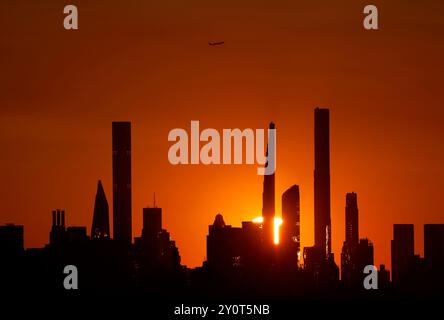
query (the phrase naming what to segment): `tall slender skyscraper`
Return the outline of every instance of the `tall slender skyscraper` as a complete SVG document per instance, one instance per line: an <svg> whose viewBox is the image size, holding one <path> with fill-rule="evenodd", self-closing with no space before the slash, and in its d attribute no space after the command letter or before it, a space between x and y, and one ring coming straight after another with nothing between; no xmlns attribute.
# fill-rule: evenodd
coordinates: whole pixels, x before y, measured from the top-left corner
<svg viewBox="0 0 444 320"><path fill-rule="evenodd" d="M331 251L331 228L330 205L330 152L329 129L329 109L325 109L315 108L315 159L314 182L314 202L315 224L315 247L322 251L321 254L328 258L330 257Z"/></svg>
<svg viewBox="0 0 444 320"><path fill-rule="evenodd" d="M263 205L262 209L263 225L264 240L266 245L273 245L274 239L274 233L273 235L274 228L275 206L275 173L269 175L264 175L263 188ZM275 129L275 125L272 121L269 125L269 129ZM267 151L267 157L269 150L269 144L268 142Z"/></svg>
<svg viewBox="0 0 444 320"><path fill-rule="evenodd" d="M91 231L91 239L102 239L109 238L110 234L109 225L109 208L105 193L102 184L99 179L95 200L93 218L92 226Z"/></svg>
<svg viewBox="0 0 444 320"><path fill-rule="evenodd" d="M285 258L293 267L297 266L299 258L300 246L300 204L299 185L293 185L282 194L282 212L283 224L281 228L280 244L281 248L284 252Z"/></svg>
<svg viewBox="0 0 444 320"><path fill-rule="evenodd" d="M363 239L359 240L358 210L357 197L356 192L346 193L345 220L345 240L343 244L341 255L341 268L342 280L345 286L354 286L352 287L362 286L363 274L364 267L367 265L373 265L373 245L369 239Z"/></svg>
<svg viewBox="0 0 444 320"><path fill-rule="evenodd" d="M132 214L131 171L131 122L112 122L113 174L113 223L114 239L122 244L131 244L132 240Z"/></svg>
<svg viewBox="0 0 444 320"><path fill-rule="evenodd" d="M345 240L347 244L351 247L356 247L359 242L359 227L358 223L359 221L358 215L357 194L354 192L346 194L346 201L345 216L346 220L345 231Z"/></svg>

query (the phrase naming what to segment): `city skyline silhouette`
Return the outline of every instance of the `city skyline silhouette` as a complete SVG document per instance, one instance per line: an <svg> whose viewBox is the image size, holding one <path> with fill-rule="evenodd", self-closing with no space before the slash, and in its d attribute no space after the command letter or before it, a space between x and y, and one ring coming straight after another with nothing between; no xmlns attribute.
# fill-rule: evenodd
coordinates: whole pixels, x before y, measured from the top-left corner
<svg viewBox="0 0 444 320"><path fill-rule="evenodd" d="M113 237L113 194L110 125L115 120L132 121L132 241L141 235L143 227L143 209L152 203L152 193L156 193L158 206L162 208L162 223L181 252L181 263L191 268L199 267L206 258L205 238L216 214L221 213L226 224L236 227L261 215L263 182L252 166L171 166L167 159L167 134L173 128L188 128L191 119L199 119L203 128L265 128L271 119L278 127L278 173L276 177L276 217L282 214L282 194L291 186L298 185L300 198L300 251L315 244L314 222L314 156L313 107L322 106L331 108L331 248L337 265L341 266L345 235L345 194L356 191L359 211L359 238L369 238L374 249L374 265L384 264L391 272L391 245L394 224L414 224L414 254L425 255L424 225L442 223L444 204L440 199L444 185L442 127L444 95L441 86L443 43L442 2L429 0L423 3L376 3L381 12L380 31L368 32L362 28L362 5L350 0L339 5L334 1L260 3L249 1L244 7L231 0L216 8L199 1L190 5L141 3L137 1L81 4L79 31L67 32L62 25L62 9L52 2L38 4L25 0L0 5L2 50L0 86L0 140L3 183L0 187L0 225L11 223L24 226L25 248L40 248L47 244L53 209L65 210L66 222L71 226L86 226L89 236L98 180L102 182L109 206L109 230ZM211 40L226 42L221 46L208 46Z"/></svg>
<svg viewBox="0 0 444 320"><path fill-rule="evenodd" d="M116 226L114 222L116 218L116 213L118 217L120 211L115 205L109 208L115 208L113 214L109 214L109 210L108 206L107 197L102 184L101 179L98 179L98 184L96 196L96 199L94 203L94 212L92 217L93 219L93 225L90 229L87 225L88 230L91 230L91 233L87 234L93 239L92 232L94 229L97 233L97 238L101 238L100 234L103 233L107 234L106 238L115 238L114 236L115 230L112 234L109 230L110 226L110 221L113 226ZM279 195L275 191L275 185L274 178L275 174L269 176L265 176L263 184L262 201L261 205L263 214L267 215L267 212L272 212L272 218L276 216L280 217L286 214L280 210L277 210L277 205L279 202L283 207L283 203L278 199ZM129 216L129 224L127 222L127 233L125 242L128 244L130 243L134 243L134 240L137 236L137 231L131 232L132 227L131 220L138 216L131 208L132 197L131 192L125 196L128 200L125 201L130 201L129 208L125 209L128 214L128 212L131 214L125 216ZM113 122L113 133L114 129L127 127L125 133L123 134L125 143L130 149L131 141L131 122ZM326 130L328 136L325 143L328 147L326 153L327 151L327 159L331 158L329 152L330 147L329 136L329 117L327 113L327 125ZM349 195L355 195L356 198L356 193L353 191L350 193L347 192L347 198L344 204L345 212L347 213L349 200ZM339 266L341 265L341 250L337 250L336 253L335 263ZM418 248L416 244L417 240L415 236L414 245L415 247L413 251L415 255L419 252L423 252L425 248ZM271 193L269 197L265 191L268 187L269 189L267 181L271 181L272 195ZM265 229L271 231L267 232L273 234L268 238L272 239L274 237L273 232L273 226L267 227L265 223ZM387 267L391 267L391 257L389 261L382 261L380 264ZM115 203L119 197L119 192L113 192L111 193ZM304 248L309 248L309 246L301 246L302 241L298 246L300 251L299 253L301 257ZM346 226L345 229L350 228L349 224L347 214L345 217L345 222ZM100 227L105 231L96 230L95 224L104 224ZM123 179L131 181L131 168L129 168L128 177ZM315 115L320 111L324 110L328 112L330 109L323 109L315 108ZM261 215L258 214L254 216L250 215L250 221L254 221L254 219ZM126 165L125 166L131 167L131 155ZM121 149L123 154L131 154L131 151L125 151L125 149ZM203 259L201 262L196 265L192 265L191 267L201 266L204 261ZM122 190L127 188L128 184L127 182L122 184L123 189ZM307 218L307 215L311 215L311 213L307 213L303 212L301 215ZM241 218L243 223L244 221L248 221L248 216ZM319 237L321 239L326 236L325 231ZM14 225L14 221L9 221L5 224L10 225L10 224ZM342 239L334 241L342 244L342 240L343 241L347 239ZM113 145L113 158L116 153L114 144ZM61 220L63 216L63 224L64 222L64 210L60 218ZM327 231L327 235L331 238L331 231ZM119 134L113 135L113 142L115 137L119 137ZM326 228L321 226L317 229L322 230ZM270 123L270 127L274 128L274 123ZM117 167L115 167L113 173L116 174ZM314 218L314 221L316 221L316 214L313 214ZM328 251L333 249L327 245ZM358 200L354 199L355 204L357 207L357 201ZM300 263L302 259L299 256L298 260ZM315 127L315 137L317 133L317 129ZM299 188L300 187L296 182L295 186ZM263 177L257 176L258 180L259 180ZM329 195L331 191L327 190L327 194ZM328 163L326 168L328 169L330 165ZM198 165L201 167L206 167L203 165ZM246 168L246 165L242 165L242 167ZM318 200L321 204L323 200ZM53 225L55 220L53 215ZM330 239L326 242L331 243ZM317 246L316 241L313 245ZM266 204L272 201L272 204ZM345 249L342 245L342 251ZM279 172L284 175L286 173ZM325 123L324 119L320 121L324 121L324 125ZM313 234L313 238L315 238L314 233ZM322 242L320 239L318 243ZM326 221L330 220L329 217ZM357 219L357 213L355 218ZM426 222L424 225L428 225ZM331 226L329 226L330 230L331 230ZM281 233L282 229L279 229ZM346 230L346 236L348 231ZM31 248L31 246L25 246ZM269 220L268 218L264 220ZM326 175L329 176L329 173ZM302 228L302 225L299 227ZM322 250L325 251L325 248ZM243 143L245 142L243 139ZM218 214L220 213L218 210ZM357 244L359 241L355 243ZM329 186L329 179L328 184ZM145 210L146 208L142 209ZM114 160L113 163L114 166ZM300 222L300 216L299 219ZM124 219L120 218L118 219Z"/></svg>
<svg viewBox="0 0 444 320"><path fill-rule="evenodd" d="M415 297L436 297L444 280L441 270L444 265L444 224L424 224L425 257L414 254L414 224L394 224L391 245L392 282L386 265L374 266L374 249L371 239L359 237L359 214L357 193L346 193L345 220L345 235L341 255L341 270L335 261L332 249L332 228L330 217L330 109L315 108L314 112L315 158L314 182L315 204L315 242L313 246L301 248L299 185L292 185L282 196L284 212L281 230L271 226L275 219L275 174L263 176L262 215L260 221L242 221L242 228L230 226L219 212L210 226L206 239L207 256L200 267L188 268L181 263L180 250L162 223L162 208L154 205L143 209L143 226L140 237L132 237L131 222L134 213L131 209L132 176L131 165L131 122L112 122L113 200L118 204L113 210L114 237L109 234L109 210L107 198L99 179L92 217L91 235L87 234L87 226L68 226L64 209L52 210L52 226L49 233L49 243L43 248L24 249L24 226L10 224L0 227L0 254L6 259L2 269L2 290L20 291L24 283L44 285L49 294L61 291L62 270L64 265L73 265L83 272L82 291L95 293L110 292L172 294L176 297L185 294L200 298L203 292L226 298L233 295L246 298L307 298L324 299L332 294L345 298L360 298L366 290L381 290L383 295L372 296L386 299L411 294ZM364 285L368 267L376 268L378 276L373 281L374 288L368 288ZM23 276L23 268L32 268L34 272L41 273L36 281L32 275ZM279 234L279 243L274 242L273 231ZM275 128L275 124L270 122L270 128Z"/></svg>

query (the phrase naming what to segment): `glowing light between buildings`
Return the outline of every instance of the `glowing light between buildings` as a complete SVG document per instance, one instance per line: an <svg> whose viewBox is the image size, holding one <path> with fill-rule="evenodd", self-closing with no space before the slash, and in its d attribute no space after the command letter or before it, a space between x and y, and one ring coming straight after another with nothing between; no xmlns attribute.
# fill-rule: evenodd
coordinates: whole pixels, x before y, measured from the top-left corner
<svg viewBox="0 0 444 320"><path fill-rule="evenodd" d="M279 244L279 229L283 222L284 221L280 218L276 217L274 219L273 234L274 232L274 244ZM263 223L264 220L262 216L255 218L252 221L255 223Z"/></svg>

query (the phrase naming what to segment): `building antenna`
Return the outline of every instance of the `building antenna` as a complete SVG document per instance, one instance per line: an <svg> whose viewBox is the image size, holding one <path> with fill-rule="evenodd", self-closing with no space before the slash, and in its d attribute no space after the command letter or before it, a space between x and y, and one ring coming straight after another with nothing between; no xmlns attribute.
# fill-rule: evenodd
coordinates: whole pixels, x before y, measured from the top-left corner
<svg viewBox="0 0 444 320"><path fill-rule="evenodd" d="M156 195L154 191L153 202L153 207L156 208Z"/></svg>

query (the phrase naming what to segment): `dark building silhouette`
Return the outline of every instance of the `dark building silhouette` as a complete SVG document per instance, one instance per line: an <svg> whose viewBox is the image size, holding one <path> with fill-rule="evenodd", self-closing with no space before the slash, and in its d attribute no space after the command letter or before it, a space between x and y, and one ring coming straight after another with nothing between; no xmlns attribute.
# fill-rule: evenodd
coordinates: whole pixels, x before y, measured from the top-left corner
<svg viewBox="0 0 444 320"><path fill-rule="evenodd" d="M24 227L20 225L8 224L0 227L0 255L4 257L7 256L16 256L21 255L24 251Z"/></svg>
<svg viewBox="0 0 444 320"><path fill-rule="evenodd" d="M330 150L329 127L329 109L315 108L315 155L314 186L315 240L315 246L319 248L327 259L331 253L331 228L330 205Z"/></svg>
<svg viewBox="0 0 444 320"><path fill-rule="evenodd" d="M245 269L249 271L250 275L254 273L254 271L260 271L260 269L265 266L263 259L263 253L261 239L261 232L262 234L261 224L255 223L251 221L242 221L242 251L241 255L242 259L242 265Z"/></svg>
<svg viewBox="0 0 444 320"><path fill-rule="evenodd" d="M29 284L26 280L26 275L33 272L33 265L26 265L24 245L24 227L20 225L8 224L0 227L0 293L2 297L3 306L6 306L5 299L13 292L18 290L21 294L25 293Z"/></svg>
<svg viewBox="0 0 444 320"><path fill-rule="evenodd" d="M50 240L49 247L55 247L58 249L62 249L68 245L81 243L85 243L89 238L87 235L87 228L83 226L72 226L66 227L65 222L65 211L58 209L52 211L52 225L50 233Z"/></svg>
<svg viewBox="0 0 444 320"><path fill-rule="evenodd" d="M365 238L366 239L360 239L356 249L356 252L354 256L354 263L356 267L356 273L358 280L359 285L362 285L362 281L364 277L363 274L364 268L368 265L374 265L374 248L372 243L369 239Z"/></svg>
<svg viewBox="0 0 444 320"><path fill-rule="evenodd" d="M216 275L231 274L241 263L242 250L241 246L242 242L242 229L233 227L230 225L226 225L222 215L218 214L215 218L213 224L209 226L209 232L207 238L207 260L209 271Z"/></svg>
<svg viewBox="0 0 444 320"><path fill-rule="evenodd" d="M162 209L157 207L151 207L153 208L147 207L149 208L143 208L143 222L142 237L148 239L156 238L161 231L162 227Z"/></svg>
<svg viewBox="0 0 444 320"><path fill-rule="evenodd" d="M393 227L393 239L391 243L392 277L393 285L401 285L408 282L408 279L412 272L415 257L414 252L414 228L413 224L395 224Z"/></svg>
<svg viewBox="0 0 444 320"><path fill-rule="evenodd" d="M424 227L424 257L429 265L433 266L433 268L444 269L444 224L425 224Z"/></svg>
<svg viewBox="0 0 444 320"><path fill-rule="evenodd" d="M362 281L364 277L363 271L366 265L373 265L374 259L374 253L373 244L367 239L363 239L359 240L359 223L357 197L356 193L346 193L345 222L345 240L343 244L341 255L341 278L345 286L352 287L362 287Z"/></svg>
<svg viewBox="0 0 444 320"><path fill-rule="evenodd" d="M207 236L207 257L206 266L213 280L236 282L256 276L265 270L270 270L270 267L267 252L264 252L261 240L262 234L261 224L248 221L242 222L242 227L233 227L230 225L226 225L222 215L218 214L215 218L213 224L209 226L209 232ZM244 279L238 279L240 275ZM255 281L261 277L256 277Z"/></svg>
<svg viewBox="0 0 444 320"><path fill-rule="evenodd" d="M349 245L354 246L358 245L359 237L359 223L357 199L357 194L354 192L346 194L346 206L345 213L346 211L345 217L346 219L345 240Z"/></svg>
<svg viewBox="0 0 444 320"><path fill-rule="evenodd" d="M113 236L115 241L122 244L129 245L132 241L132 208L131 175L131 122L112 122L112 137L113 181Z"/></svg>
<svg viewBox="0 0 444 320"><path fill-rule="evenodd" d="M263 192L262 196L263 202L262 212L263 222L264 244L269 247L272 247L274 240L274 228L275 206L275 173L269 175L264 175L263 188ZM269 125L269 129L275 129L275 125L272 121ZM268 151L269 144L268 142L267 151L267 157L269 150Z"/></svg>
<svg viewBox="0 0 444 320"><path fill-rule="evenodd" d="M164 268L166 270L178 270L180 266L180 258L179 251L176 246L175 242L170 239L170 235L166 230L162 229L162 209L157 207L151 207L143 208L143 226L141 238L135 238L135 246L141 259L144 268L146 268L145 272L151 272L160 268Z"/></svg>
<svg viewBox="0 0 444 320"><path fill-rule="evenodd" d="M341 255L341 279L346 285L350 286L353 282L353 281L352 277L355 269L353 255L352 251L355 251L350 248L350 247L345 241L343 244Z"/></svg>
<svg viewBox="0 0 444 320"><path fill-rule="evenodd" d="M323 264L324 258L322 251L319 247L313 246L311 247L305 247L303 251L304 266L304 270L309 274L315 279L319 279L321 270L321 265Z"/></svg>
<svg viewBox="0 0 444 320"><path fill-rule="evenodd" d="M287 301L320 299L320 306L325 309L325 301L341 301L345 298L352 298L353 302L365 297L391 303L400 297L413 296L442 298L444 259L444 224L424 225L424 258L414 254L414 230L412 224L394 225L394 234L391 242L393 283L390 283L390 272L381 264L378 273L378 288L387 289L382 295L376 290L363 291L364 266L374 264L374 247L369 239L359 239L359 214L356 193L347 193L346 198L345 215L346 231L341 257L343 287L339 281L339 271L331 251L329 152L329 113L327 109L315 109L315 245L303 249L304 264L299 266L300 238L300 204L299 187L295 184L282 194L283 221L279 245L273 245L275 206L275 174L263 178L263 224L244 220L240 228L227 225L220 213L216 217L207 234L207 256L202 267L191 269L182 266L178 248L167 230L162 228L162 208L143 208L143 228L140 236L131 241L131 139L130 124L125 122L113 123L113 164L114 240L109 236L109 208L102 185L99 180L95 201L90 238L86 226L65 226L65 211L58 209L53 211L49 242L44 248L24 250L24 226L7 225L0 227L0 292L6 295L29 293L61 295L73 295L72 291L63 289L63 268L70 263L79 269L80 292L109 295L124 295L141 294L145 301L170 300L181 301L185 298L206 298L237 301L248 299L255 301Z"/></svg>
<svg viewBox="0 0 444 320"><path fill-rule="evenodd" d="M65 230L66 232L65 223L65 211L63 210L58 209L52 211L52 225L50 233L50 245L59 245L64 243L66 239L66 237Z"/></svg>
<svg viewBox="0 0 444 320"><path fill-rule="evenodd" d="M390 284L390 271L386 269L385 265L383 264L381 264L378 271L378 289L383 290L385 290L389 288Z"/></svg>
<svg viewBox="0 0 444 320"><path fill-rule="evenodd" d="M282 194L282 214L283 222L280 229L280 239L279 244L280 258L281 262L293 268L297 268L298 266L300 251L300 204L299 185L293 185Z"/></svg>
<svg viewBox="0 0 444 320"><path fill-rule="evenodd" d="M98 183L97 192L95 198L92 227L91 230L91 239L107 239L110 237L109 216L109 208L107 200L101 181L99 179Z"/></svg>
<svg viewBox="0 0 444 320"><path fill-rule="evenodd" d="M315 146L314 195L314 224L315 242L314 247L304 248L304 270L313 277L317 284L324 287L333 286L339 281L339 269L334 260L334 256L331 250L331 228L330 205L330 161L329 118L329 109L315 108Z"/></svg>
<svg viewBox="0 0 444 320"><path fill-rule="evenodd" d="M87 235L87 228L82 226L71 226L66 228L66 239L67 243L71 244L76 243L76 244L80 243L84 243L90 239Z"/></svg>
<svg viewBox="0 0 444 320"><path fill-rule="evenodd" d="M162 229L159 235L159 241L160 263L161 267L167 270L177 270L180 268L181 258L177 247L175 241L171 240L170 234L166 229Z"/></svg>
<svg viewBox="0 0 444 320"><path fill-rule="evenodd" d="M424 227L424 258L426 267L429 274L429 279L439 286L444 282L444 277L443 273L444 267L444 224L425 224Z"/></svg>
<svg viewBox="0 0 444 320"><path fill-rule="evenodd" d="M143 208L143 226L141 238L144 254L148 255L152 257L156 257L157 261L154 263L159 263L158 255L160 254L159 240L160 234L162 230L162 208L152 207L154 208Z"/></svg>

